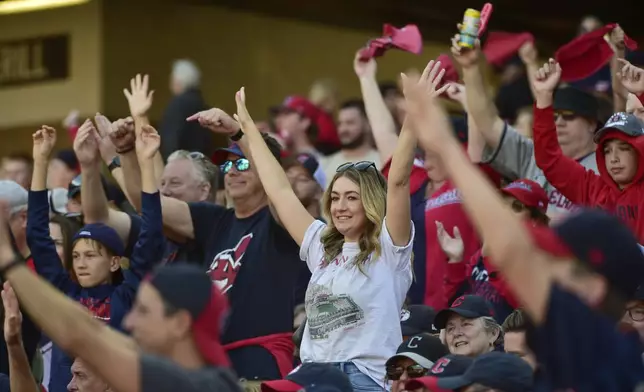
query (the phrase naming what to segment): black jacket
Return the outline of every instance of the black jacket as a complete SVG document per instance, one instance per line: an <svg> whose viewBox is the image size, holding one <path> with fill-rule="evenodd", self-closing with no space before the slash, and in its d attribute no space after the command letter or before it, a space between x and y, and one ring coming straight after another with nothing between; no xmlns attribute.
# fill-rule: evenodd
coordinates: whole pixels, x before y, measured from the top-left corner
<svg viewBox="0 0 644 392"><path fill-rule="evenodd" d="M196 89L189 89L183 93L173 97L165 111L160 128L161 144L161 152L165 161L172 152L180 149L187 150L191 152L198 151L209 157L213 151L213 134L207 129L203 128L196 122L187 122L186 118L198 112L208 108L204 101L200 91Z"/></svg>

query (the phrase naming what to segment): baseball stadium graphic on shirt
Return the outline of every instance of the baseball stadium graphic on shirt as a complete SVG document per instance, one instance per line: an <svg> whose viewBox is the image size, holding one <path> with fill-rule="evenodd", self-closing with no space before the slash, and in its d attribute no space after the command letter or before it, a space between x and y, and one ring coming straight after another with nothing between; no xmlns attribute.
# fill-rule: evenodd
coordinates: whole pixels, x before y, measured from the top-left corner
<svg viewBox="0 0 644 392"><path fill-rule="evenodd" d="M355 327L364 323L364 312L349 295L340 294L336 295L330 292L327 287L320 285L312 284L307 291L305 305L308 318L307 320L311 339L323 339L328 338L331 333L337 331Z"/></svg>
<svg viewBox="0 0 644 392"><path fill-rule="evenodd" d="M214 257L209 269L208 273L212 280L224 294L233 287L238 271L242 264L242 259L244 256L253 237L252 232L242 237L234 247L220 252Z"/></svg>

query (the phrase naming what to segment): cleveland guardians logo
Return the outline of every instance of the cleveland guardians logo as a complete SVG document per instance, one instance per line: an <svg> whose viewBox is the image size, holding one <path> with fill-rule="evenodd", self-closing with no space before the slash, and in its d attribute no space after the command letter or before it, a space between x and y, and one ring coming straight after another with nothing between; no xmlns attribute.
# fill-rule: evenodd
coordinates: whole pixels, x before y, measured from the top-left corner
<svg viewBox="0 0 644 392"><path fill-rule="evenodd" d="M233 286L237 274L242 264L242 259L244 256L253 237L253 233L250 233L241 238L235 247L222 251L215 256L209 268L208 273L211 279L224 294Z"/></svg>

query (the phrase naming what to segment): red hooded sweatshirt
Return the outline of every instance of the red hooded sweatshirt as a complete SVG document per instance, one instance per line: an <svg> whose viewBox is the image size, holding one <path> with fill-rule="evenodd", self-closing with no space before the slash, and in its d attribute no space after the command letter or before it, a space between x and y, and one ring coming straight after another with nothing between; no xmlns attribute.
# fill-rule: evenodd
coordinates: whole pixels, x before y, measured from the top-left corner
<svg viewBox="0 0 644 392"><path fill-rule="evenodd" d="M644 175L644 137L631 137L618 131L607 131L600 139L596 149L597 166L600 174L587 170L574 160L563 155L556 136L556 126L554 120L554 112L552 107L540 109L534 107L534 129L535 157L537 165L542 169L547 180L574 204L592 207L598 207L617 216L634 232L640 243L644 243ZM638 152L639 160L637 171L632 183L623 189L619 188L606 170L605 159L602 146L605 141L611 139L619 139L631 145Z"/></svg>

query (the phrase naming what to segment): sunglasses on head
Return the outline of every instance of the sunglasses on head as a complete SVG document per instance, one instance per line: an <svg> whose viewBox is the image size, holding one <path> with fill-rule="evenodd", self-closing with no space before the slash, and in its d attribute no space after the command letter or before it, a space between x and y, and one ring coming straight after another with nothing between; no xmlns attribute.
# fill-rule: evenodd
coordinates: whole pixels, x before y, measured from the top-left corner
<svg viewBox="0 0 644 392"><path fill-rule="evenodd" d="M409 378L417 378L425 376L427 374L428 370L417 364L416 364L405 367L399 366L387 366L386 371L386 375L388 380L395 381L399 380L406 371Z"/></svg>
<svg viewBox="0 0 644 392"><path fill-rule="evenodd" d="M348 162L341 165L337 167L336 172L343 172L353 168L354 169L360 171L365 171L372 167L373 167L374 170L377 170L375 163L370 161L359 161L359 162L352 163L354 162Z"/></svg>
<svg viewBox="0 0 644 392"><path fill-rule="evenodd" d="M554 115L554 120L557 121L560 117L565 121L571 121L573 120L578 116L572 112L568 111L556 111Z"/></svg>
<svg viewBox="0 0 644 392"><path fill-rule="evenodd" d="M223 174L227 174L232 168L234 164L236 170L241 172L249 170L250 166L249 160L245 158L240 158L236 160L229 160L220 165L220 169Z"/></svg>

